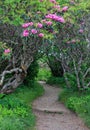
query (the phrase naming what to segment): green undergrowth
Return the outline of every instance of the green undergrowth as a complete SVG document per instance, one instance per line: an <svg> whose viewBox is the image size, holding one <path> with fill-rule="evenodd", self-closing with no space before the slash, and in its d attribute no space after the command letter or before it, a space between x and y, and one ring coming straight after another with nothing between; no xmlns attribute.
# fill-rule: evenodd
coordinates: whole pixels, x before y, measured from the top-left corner
<svg viewBox="0 0 90 130"><path fill-rule="evenodd" d="M62 92L61 90L59 96L59 101L63 102L67 108L68 108L74 112L82 118L87 126L90 128L90 89L83 91L77 91L77 88L76 90L74 85L72 88L67 88L65 82L65 81L63 77L62 78L60 77L54 77L52 76L48 78L47 83L51 85L56 85L62 88Z"/></svg>
<svg viewBox="0 0 90 130"><path fill-rule="evenodd" d="M68 108L74 112L78 114L76 115L79 115L84 121L89 128L90 128L90 90L88 90L85 92L79 92L71 90L66 89L62 89L64 90L60 93L59 97L59 101L62 101L66 106Z"/></svg>
<svg viewBox="0 0 90 130"><path fill-rule="evenodd" d="M56 77L52 76L50 69L46 68L41 68L40 67L39 72L36 79L39 81L46 81L46 83L52 85L56 85L61 86L61 83L63 87L65 85L64 78L62 77Z"/></svg>
<svg viewBox="0 0 90 130"><path fill-rule="evenodd" d="M82 118L87 126L90 128L90 89L83 91L77 91L77 88L76 90L74 85L72 88L67 88L65 82L64 78L62 77L53 77L48 70L41 68L39 71L38 78L36 79L41 80L45 80L46 82L47 83L51 85L56 85L62 88L62 90L59 95L59 101L63 102L66 106L68 108L74 112ZM72 80L71 81L72 83Z"/></svg>
<svg viewBox="0 0 90 130"><path fill-rule="evenodd" d="M0 130L34 130L35 122L35 116L32 111L32 101L39 96L41 96L44 92L43 87L36 82L35 83L34 81L33 86L28 86L28 87L24 85L22 85L18 88L17 89L15 92L9 95L0 95Z"/></svg>
<svg viewBox="0 0 90 130"><path fill-rule="evenodd" d="M60 86L61 87L65 86L64 78L62 77L56 77L52 76L48 78L47 83L47 84Z"/></svg>
<svg viewBox="0 0 90 130"><path fill-rule="evenodd" d="M51 73L49 69L47 68L40 68L36 79L40 81L47 81L48 79L51 75Z"/></svg>

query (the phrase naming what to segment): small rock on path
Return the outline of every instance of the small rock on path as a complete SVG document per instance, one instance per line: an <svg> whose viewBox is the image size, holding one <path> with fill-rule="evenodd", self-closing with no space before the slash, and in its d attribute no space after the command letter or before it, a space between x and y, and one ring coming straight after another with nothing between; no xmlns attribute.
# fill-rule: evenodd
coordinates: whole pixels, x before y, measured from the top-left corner
<svg viewBox="0 0 90 130"><path fill-rule="evenodd" d="M43 86L45 90L45 92L43 96L35 100L33 104L33 112L35 113L37 120L36 126L36 130L89 130L84 124L80 118L76 116L73 112L70 111L66 108L65 107L62 103L58 102L58 95L60 92L60 88L49 86L51 85L48 85L44 82L40 82Z"/></svg>

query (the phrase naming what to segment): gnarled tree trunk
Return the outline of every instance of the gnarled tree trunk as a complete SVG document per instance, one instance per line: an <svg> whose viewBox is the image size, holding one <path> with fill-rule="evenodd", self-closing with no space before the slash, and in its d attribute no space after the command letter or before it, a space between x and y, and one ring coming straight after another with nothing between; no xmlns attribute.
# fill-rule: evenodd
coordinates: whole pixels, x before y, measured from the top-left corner
<svg viewBox="0 0 90 130"><path fill-rule="evenodd" d="M4 25L0 25L0 40L3 44L3 46L7 46L7 47L12 49L12 53L10 58L8 59L2 59L0 65L0 93L7 93L11 92L21 84L25 78L27 74L27 71L30 65L34 59L34 56L38 49L41 43L40 40L36 39L37 38L32 37L26 40L21 37L21 33L22 31L21 27L16 27L11 25L3 24ZM0 54L1 57L3 55L1 54Z"/></svg>

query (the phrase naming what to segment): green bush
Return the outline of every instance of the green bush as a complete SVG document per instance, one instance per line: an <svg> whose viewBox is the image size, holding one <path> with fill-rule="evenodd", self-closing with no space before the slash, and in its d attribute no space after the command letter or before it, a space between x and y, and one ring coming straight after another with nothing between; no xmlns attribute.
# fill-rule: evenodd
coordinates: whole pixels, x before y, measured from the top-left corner
<svg viewBox="0 0 90 130"><path fill-rule="evenodd" d="M0 130L33 130L33 128L35 125L35 117L32 111L32 101L39 96L41 96L42 95L44 91L42 87L42 86L35 82L34 81L33 88L28 87L24 85L24 84L19 87L15 92L15 93L12 94L7 96L4 95L3 99L1 95L0 104Z"/></svg>
<svg viewBox="0 0 90 130"><path fill-rule="evenodd" d="M66 103L69 98L74 97L79 97L80 95L80 93L69 88L65 88L61 91L63 92L60 92L59 97L59 101L63 101L61 102ZM73 94L73 95L72 96L72 94Z"/></svg>
<svg viewBox="0 0 90 130"><path fill-rule="evenodd" d="M84 113L80 113L80 115L83 119L88 127L90 128L90 98L88 102L83 104L82 107L84 108L85 112Z"/></svg>
<svg viewBox="0 0 90 130"><path fill-rule="evenodd" d="M0 121L0 130L25 130L25 126L24 122L23 122L19 119L15 117L10 118L12 117L5 117L1 120Z"/></svg>
<svg viewBox="0 0 90 130"><path fill-rule="evenodd" d="M90 127L90 95L86 95L88 96L78 97L72 97L68 99L66 104L68 108L74 111L81 117L82 117L82 118L88 127Z"/></svg>
<svg viewBox="0 0 90 130"><path fill-rule="evenodd" d="M47 81L48 79L51 75L51 73L49 69L44 68L40 68L39 71L38 75L36 79L39 80Z"/></svg>
<svg viewBox="0 0 90 130"><path fill-rule="evenodd" d="M11 96L7 96L1 100L0 101L0 120L1 118L0 123L0 130L17 130L15 129L21 130L25 130L25 127L27 130L27 128L32 126L30 125L35 123L35 117L32 113L32 112L31 108L27 105L21 100L19 98L15 97L14 93L13 96L9 95ZM29 119L29 123L28 121ZM27 125L28 123L28 127Z"/></svg>
<svg viewBox="0 0 90 130"><path fill-rule="evenodd" d="M66 104L68 108L78 113L82 113L87 112L87 108L86 110L84 106L83 108L84 104L87 105L87 102L90 101L90 96L88 95L89 96L76 97L72 97L68 98L67 103Z"/></svg>
<svg viewBox="0 0 90 130"><path fill-rule="evenodd" d="M51 85L54 85L52 84L57 85L58 85L62 87L63 86L65 86L64 82L65 83L63 76L62 78L60 77L56 77L50 76L52 77L48 78L47 83Z"/></svg>
<svg viewBox="0 0 90 130"><path fill-rule="evenodd" d="M65 103L66 107L78 114L81 118L82 116L82 118L88 127L90 127L90 90L87 91L83 93L78 92L71 89L70 90L66 89L65 89L60 93L59 97L59 101L63 101L61 102Z"/></svg>
<svg viewBox="0 0 90 130"><path fill-rule="evenodd" d="M0 99L0 105L2 105L2 107L5 107L9 109L12 108L16 108L18 105L18 107L21 106L19 107L24 106L24 103L21 101L17 99L19 98L15 97L14 96L13 98L14 94L8 96L7 96L2 99Z"/></svg>
<svg viewBox="0 0 90 130"><path fill-rule="evenodd" d="M68 80L70 84L72 90L73 89L75 91L79 90L78 89L77 86L76 75L75 74L67 73L64 75L67 76Z"/></svg>

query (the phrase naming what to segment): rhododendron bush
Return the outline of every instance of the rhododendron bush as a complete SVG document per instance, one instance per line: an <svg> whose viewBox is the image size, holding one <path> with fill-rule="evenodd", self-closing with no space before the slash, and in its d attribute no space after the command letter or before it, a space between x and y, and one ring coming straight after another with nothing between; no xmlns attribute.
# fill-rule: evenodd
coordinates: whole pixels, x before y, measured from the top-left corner
<svg viewBox="0 0 90 130"><path fill-rule="evenodd" d="M5 1L0 1L0 8L1 6L0 13L1 17L0 18L0 92L3 93L8 93L12 91L16 88L22 83L25 78L27 74L27 70L34 59L34 56L44 43L45 43L49 40L51 41L53 38L55 33L57 33L57 25L63 26L61 25L65 23L65 20L63 16L63 10L65 13L68 9L67 7L61 8L60 7L60 6L56 0L21 0L3 0Z"/></svg>
<svg viewBox="0 0 90 130"><path fill-rule="evenodd" d="M65 79L67 88L71 88L81 90L89 89L88 88L90 85L90 36L90 32L89 28L90 24L89 15L90 11L90 7L88 6L90 3L89 1L75 1L70 1L70 5L68 6L66 6L61 10L65 9L65 11L67 11L65 14L66 19L67 19L65 23L62 27L60 26L58 26L58 32L52 42L51 42L53 46L51 47L51 43L49 46L49 44L46 46L48 47L43 50L46 54L48 58L48 63L50 67L51 65L51 69L56 70L54 64L53 62L52 64L53 59L55 59L54 61L58 63L59 63L59 67L62 66ZM68 12L67 9L67 7L69 7Z"/></svg>
<svg viewBox="0 0 90 130"><path fill-rule="evenodd" d="M79 8L78 1L60 0L2 0L4 1L0 1L0 13L1 17L0 18L0 92L3 93L8 93L12 91L16 88L22 83L25 78L27 74L27 71L29 67L34 59L35 54L42 49L45 51L49 45L50 49L50 52L53 52L55 57L56 51L55 53L55 46L56 46L59 53L58 54L63 56L65 58L61 61L65 61L63 65L71 60L71 56L76 58L73 53L72 54L72 49L77 45L73 44L77 42L77 44L81 43L81 41L85 41L85 42L82 43L86 43L85 39L86 40L83 27L79 25L82 22L82 26L84 21L80 22L82 12ZM86 7L86 3L83 10L83 14L82 18L85 16L86 12L85 10L87 6ZM77 14L78 10L80 10L80 14ZM60 60L61 60L58 56L56 58ZM65 60L69 58L69 61ZM72 14L75 12L75 15ZM74 68L75 70L75 66L74 64ZM75 48L77 50L73 50L74 51L78 50ZM75 8L78 7L78 9ZM80 35L83 34L83 36ZM75 63L75 61L72 62ZM78 31L78 36L77 34ZM77 47L78 49L78 44Z"/></svg>

